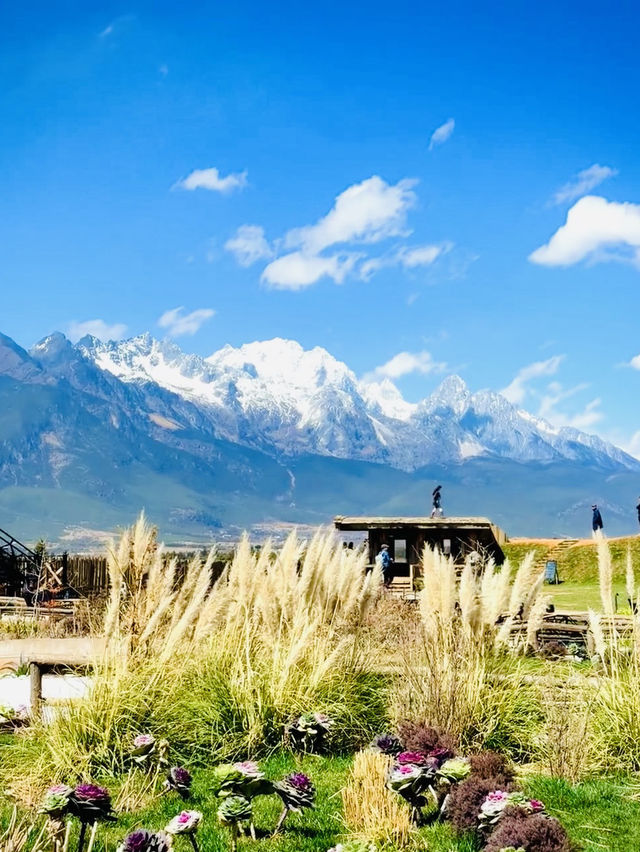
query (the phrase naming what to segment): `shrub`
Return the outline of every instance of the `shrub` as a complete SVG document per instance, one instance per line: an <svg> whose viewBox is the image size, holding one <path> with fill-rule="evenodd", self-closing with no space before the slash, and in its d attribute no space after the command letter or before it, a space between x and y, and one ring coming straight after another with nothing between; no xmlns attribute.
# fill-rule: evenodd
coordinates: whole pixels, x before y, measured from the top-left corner
<svg viewBox="0 0 640 852"><path fill-rule="evenodd" d="M514 789L514 785L503 776L497 776L484 778L473 776L453 787L447 806L447 814L456 830L460 832L476 829L478 825L478 818L481 807L488 794L496 790L503 790L508 792Z"/></svg>
<svg viewBox="0 0 640 852"><path fill-rule="evenodd" d="M530 815L517 808L508 808L492 833L485 848L485 852L500 852L506 847L522 847L528 852L572 852L573 847L564 828L556 819L538 814Z"/></svg>
<svg viewBox="0 0 640 852"><path fill-rule="evenodd" d="M503 778L505 783L513 780L515 776L515 772L513 766L506 756L493 751L483 751L470 756L470 762L472 775L481 778Z"/></svg>
<svg viewBox="0 0 640 852"><path fill-rule="evenodd" d="M437 750L444 750L450 756L455 753L456 745L453 737L446 733L440 731L424 722L405 720L398 725L398 733L404 751L415 752L427 755Z"/></svg>

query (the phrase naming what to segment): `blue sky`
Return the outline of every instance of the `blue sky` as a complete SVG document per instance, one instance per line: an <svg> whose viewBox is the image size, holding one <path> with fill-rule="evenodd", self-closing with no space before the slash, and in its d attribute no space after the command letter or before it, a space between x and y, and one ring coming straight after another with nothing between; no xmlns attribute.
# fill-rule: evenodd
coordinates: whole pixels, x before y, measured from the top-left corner
<svg viewBox="0 0 640 852"><path fill-rule="evenodd" d="M638 398L640 384L640 166L640 72L636 39L640 15L633 3L469 3L425 4L327 3L313 7L297 3L27 3L0 10L1 116L0 271L3 305L1 330L27 346L56 328L76 336L85 328L126 337L143 331L172 336L186 350L206 355L223 345L281 336L325 347L361 375L390 376L411 400L425 395L449 372L458 371L472 388L506 389L511 399L555 422L598 432L640 453Z"/></svg>

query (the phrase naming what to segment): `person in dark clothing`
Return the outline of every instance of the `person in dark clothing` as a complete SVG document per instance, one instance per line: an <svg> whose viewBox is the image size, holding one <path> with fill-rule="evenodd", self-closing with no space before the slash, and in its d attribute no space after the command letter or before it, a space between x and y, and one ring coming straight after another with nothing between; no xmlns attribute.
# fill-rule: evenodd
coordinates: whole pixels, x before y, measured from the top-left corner
<svg viewBox="0 0 640 852"><path fill-rule="evenodd" d="M640 524L640 496L638 499L638 503L636 507L638 519L639 526Z"/></svg>
<svg viewBox="0 0 640 852"><path fill-rule="evenodd" d="M437 517L442 515L441 507L441 494L442 486L438 485L432 492L432 508L431 517Z"/></svg>
<svg viewBox="0 0 640 852"><path fill-rule="evenodd" d="M594 533L603 528L603 524L602 517L597 505L593 503L592 508L593 512L592 521L592 528Z"/></svg>

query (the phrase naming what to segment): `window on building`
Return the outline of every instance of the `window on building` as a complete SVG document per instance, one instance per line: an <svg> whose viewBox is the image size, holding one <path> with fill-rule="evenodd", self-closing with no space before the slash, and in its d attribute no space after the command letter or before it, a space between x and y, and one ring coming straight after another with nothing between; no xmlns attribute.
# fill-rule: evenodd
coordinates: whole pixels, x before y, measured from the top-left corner
<svg viewBox="0 0 640 852"><path fill-rule="evenodd" d="M396 539L394 542L394 560L397 562L407 562L407 555L406 540L402 539Z"/></svg>
<svg viewBox="0 0 640 852"><path fill-rule="evenodd" d="M443 539L443 554L447 556L451 556L451 540L447 539Z"/></svg>

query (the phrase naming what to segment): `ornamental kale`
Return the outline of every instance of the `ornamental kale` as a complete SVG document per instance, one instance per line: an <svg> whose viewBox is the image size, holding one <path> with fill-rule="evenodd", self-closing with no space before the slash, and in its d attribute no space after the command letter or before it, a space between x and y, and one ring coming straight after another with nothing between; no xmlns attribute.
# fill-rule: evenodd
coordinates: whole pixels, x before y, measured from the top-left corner
<svg viewBox="0 0 640 852"><path fill-rule="evenodd" d="M185 769L181 767L172 767L169 772L163 786L164 792L175 791L184 799L189 798L192 779L191 774Z"/></svg>
<svg viewBox="0 0 640 852"><path fill-rule="evenodd" d="M519 791L508 792L497 790L489 793L482 804L478 818L480 828L484 830L492 828L500 819L507 807L517 808L528 814L543 813L545 809L544 804L537 800L530 799L523 793Z"/></svg>
<svg viewBox="0 0 640 852"><path fill-rule="evenodd" d="M294 773L289 775L280 781L273 784L273 789L281 798L285 807L289 810L295 811L299 811L305 808L313 808L315 801L315 788L312 782L307 775L300 773Z"/></svg>
<svg viewBox="0 0 640 852"><path fill-rule="evenodd" d="M233 795L222 800L218 808L217 817L220 824L229 827L231 831L231 846L232 852L236 852L237 848L237 840L240 826L244 823L252 821L252 811L251 802L243 796Z"/></svg>
<svg viewBox="0 0 640 852"><path fill-rule="evenodd" d="M223 764L217 767L215 772L217 795L222 798L233 795L239 795L249 799L259 795L267 795L273 792L272 782L268 781L256 762L252 761L244 761L231 764Z"/></svg>
<svg viewBox="0 0 640 852"><path fill-rule="evenodd" d="M376 751L386 755L394 756L400 753L402 749L402 746L399 739L395 735L386 733L375 738L370 747L375 751Z"/></svg>
<svg viewBox="0 0 640 852"><path fill-rule="evenodd" d="M198 811L182 811L171 820L164 830L171 835L186 834L191 834L195 833L202 819L202 813Z"/></svg>
<svg viewBox="0 0 640 852"><path fill-rule="evenodd" d="M285 727L285 736L293 749L308 752L320 752L326 747L330 730L333 725L333 721L327 715L316 712L309 712L302 715Z"/></svg>
<svg viewBox="0 0 640 852"><path fill-rule="evenodd" d="M430 792L437 804L438 798L434 788L437 782L437 765L433 763L427 763L422 765L407 763L402 764L396 763L388 770L386 782L387 787L400 795L413 807L413 817L417 822L421 822L421 809L428 803L425 793Z"/></svg>
<svg viewBox="0 0 640 852"><path fill-rule="evenodd" d="M150 760L155 751L156 744L155 737L151 734L140 734L133 739L133 746L130 753L134 761L138 764L142 766L146 765Z"/></svg>
<svg viewBox="0 0 640 852"><path fill-rule="evenodd" d="M471 766L469 760L465 758L451 758L442 763L437 774L450 783L457 783L467 778L471 773Z"/></svg>
<svg viewBox="0 0 640 852"><path fill-rule="evenodd" d="M111 799L109 792L106 788L91 784L82 784L76 786L69 798L69 812L84 823L88 823L103 820L114 820L115 817L112 812Z"/></svg>
<svg viewBox="0 0 640 852"><path fill-rule="evenodd" d="M289 812L293 811L298 812L305 808L314 808L316 790L308 776L302 773L294 773L287 776L282 780L273 784L274 791L281 797L283 804L283 809L273 834L278 833L284 824Z"/></svg>
<svg viewBox="0 0 640 852"><path fill-rule="evenodd" d="M117 849L116 852L171 852L172 844L171 837L164 832L153 832L143 828L131 832Z"/></svg>
<svg viewBox="0 0 640 852"><path fill-rule="evenodd" d="M67 785L61 784L50 787L46 792L40 807L39 812L44 813L53 818L59 818L68 812L70 799L73 793L73 789Z"/></svg>

